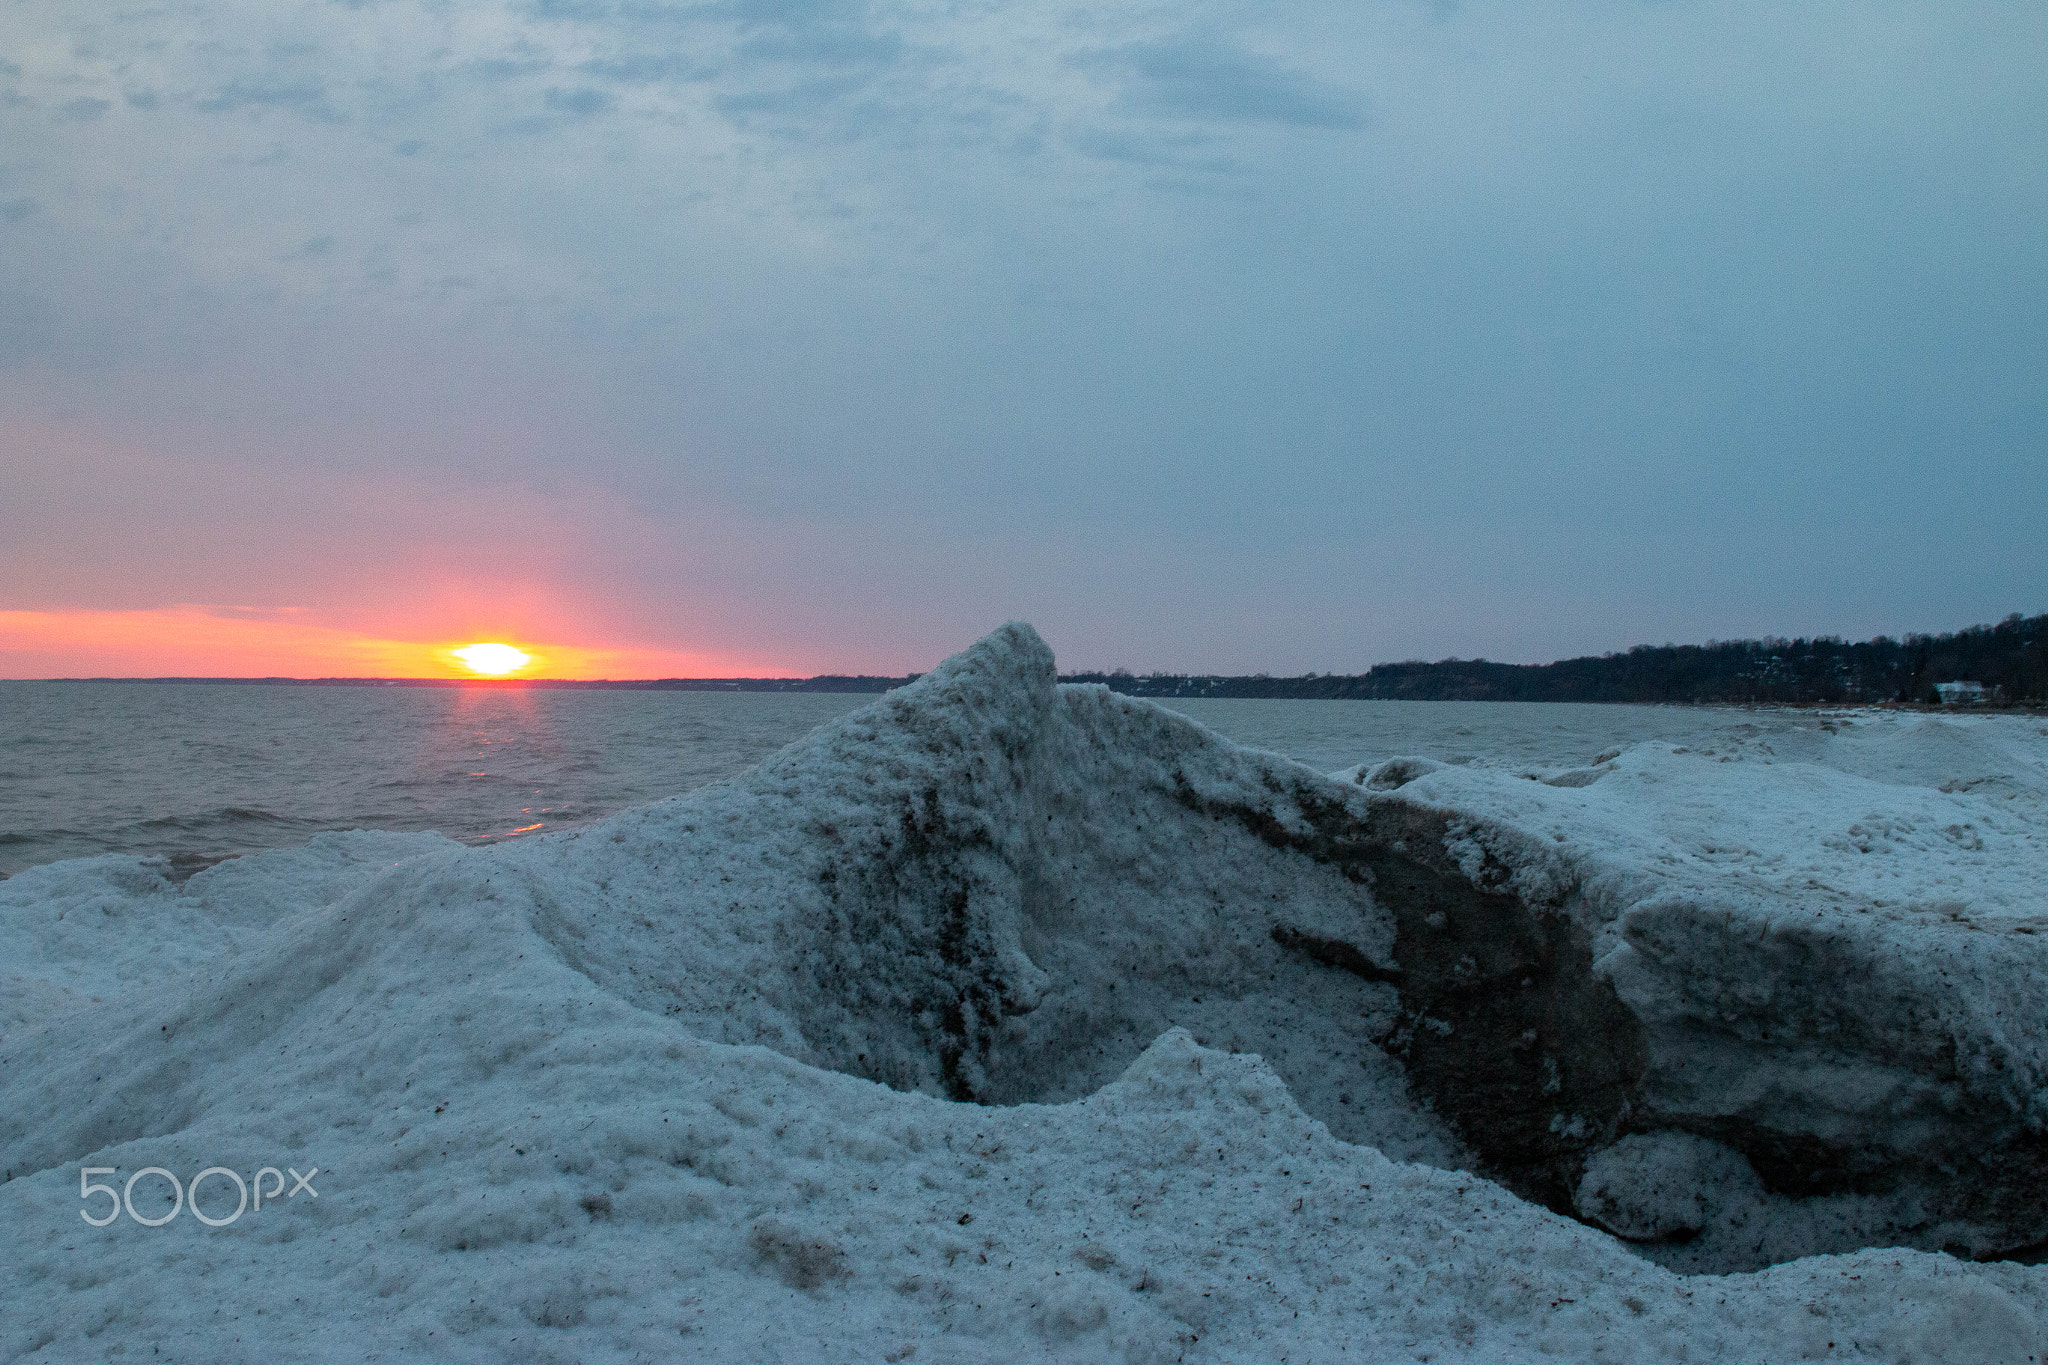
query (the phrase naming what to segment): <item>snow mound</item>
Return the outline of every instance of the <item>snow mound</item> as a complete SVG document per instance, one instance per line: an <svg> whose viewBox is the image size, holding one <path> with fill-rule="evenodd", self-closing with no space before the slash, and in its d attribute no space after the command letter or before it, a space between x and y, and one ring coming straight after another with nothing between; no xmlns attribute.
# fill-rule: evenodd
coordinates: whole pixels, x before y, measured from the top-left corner
<svg viewBox="0 0 2048 1365"><path fill-rule="evenodd" d="M174 896L149 869L94 860L45 872L47 899L101 915L108 944L143 921L187 955L7 1033L0 1050L0 1359L177 1359L1213 1361L1254 1359L2041 1360L2048 1270L1895 1250L1804 1260L1710 1282L1678 1276L1488 1180L1345 1141L1344 1131L1458 1160L1463 1151L1370 1039L1390 1028L1419 1087L1503 1051L1403 998L1436 990L1438 954L1401 947L1429 920L1564 935L1545 988L1560 1019L1617 1009L1573 950L1568 916L1534 921L1457 819L1244 750L1150 704L1053 684L1050 654L1016 625L737 780L546 840L484 848L369 846L247 865ZM247 1179L270 1167L312 1180L235 1217L233 1181L213 1166ZM10 891L4 959L48 929L28 891ZM95 1179L132 1205L102 1227Z"/></svg>
<svg viewBox="0 0 2048 1365"><path fill-rule="evenodd" d="M1397 756L1375 764L1359 765L1331 775L1335 780L1354 783L1376 792L1393 790L1448 765L1436 760L1415 756Z"/></svg>
<svg viewBox="0 0 2048 1365"><path fill-rule="evenodd" d="M1710 1222L1718 1204L1749 1193L1758 1181L1742 1155L1712 1141L1687 1134L1667 1131L1626 1137L1590 1159L1574 1199L1583 1215L1634 1241L1668 1241L1697 1236Z"/></svg>
<svg viewBox="0 0 2048 1365"><path fill-rule="evenodd" d="M1870 720L1833 730L1813 761L1879 782L1999 796L2048 797L2048 727L2038 720L2014 716L1965 716L1953 718L1921 714Z"/></svg>
<svg viewBox="0 0 2048 1365"><path fill-rule="evenodd" d="M2048 967L2048 803L2029 795L2048 756L2048 739L2034 721L1912 717L1816 727L1793 760L1766 744L1736 744L1720 754L1646 743L1566 774L1444 767L1401 787L1397 798L1450 817L1462 867L1530 907L1548 907L1584 936L1594 977L1612 988L1628 1019L1608 1043L1631 1054L1629 1083L1594 1096L1566 1080L1560 1112L1602 1143L1642 1129L1688 1132L1740 1150L1773 1195L1771 1232L1751 1238L1753 1263L1790 1254L1885 1243L1956 1247L1981 1256L2028 1248L2048 1236L2048 1014L2038 985ZM1712 1239L1659 1255L1675 1264L1717 1266L1730 1249ZM1396 945L1403 966L1416 950Z"/></svg>
<svg viewBox="0 0 2048 1365"><path fill-rule="evenodd" d="M424 853L457 846L437 835L354 831L316 835L307 844L223 861L178 884L165 859L109 855L37 866L0 883L0 1040L27 1024L177 978L209 962L232 958L253 933L288 915L327 905L387 866Z"/></svg>
<svg viewBox="0 0 2048 1365"><path fill-rule="evenodd" d="M1463 1158L1455 1136L1407 1097L1399 1067L1373 1044L1398 1025L1394 988L1326 965L1290 944L1345 942L1364 961L1387 956L1392 925L1357 875L1287 845L1314 836L1303 802L1327 801L1329 783L1286 759L1241 749L1176 714L1096 687L1058 688L1051 653L1027 627L1007 627L909 687L793 745L750 774L506 858L540 897L539 931L603 988L717 1041L765 1044L801 1061L946 1098L1001 1104L1072 1099L1105 1085L1165 1029L1182 1025L1207 1044L1263 1053L1307 1107L1342 1137L1451 1165Z"/></svg>

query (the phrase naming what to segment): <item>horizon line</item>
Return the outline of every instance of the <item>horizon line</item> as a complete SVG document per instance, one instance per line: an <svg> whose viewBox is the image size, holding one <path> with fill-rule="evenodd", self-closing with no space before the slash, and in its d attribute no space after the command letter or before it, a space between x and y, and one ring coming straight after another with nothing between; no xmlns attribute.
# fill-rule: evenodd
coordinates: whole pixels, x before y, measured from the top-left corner
<svg viewBox="0 0 2048 1365"><path fill-rule="evenodd" d="M793 690L808 684L813 691L879 692L925 677L924 670L899 674L836 673L699 677L668 676L638 679L457 676L390 676L332 675L305 678L289 675L98 675L27 678L0 678L0 682L142 684L543 688L550 689L731 690ZM1710 639L1700 644L1638 644L1622 650L1526 663L1511 663L1486 657L1382 660L1357 673L1311 672L1280 675L1259 672L1244 674L1178 672L1156 669L1139 674L1127 668L1085 669L1055 675L1062 681L1102 679L1179 679L1221 682L1265 681L1298 682L1334 678L1364 678L1383 668L1477 665L1500 668L1540 669L1621 657L1641 651L1710 650L1731 645L1775 647L1823 645L1857 647L1948 642L2001 627L2048 620L2048 613L2032 617L2014 611L1996 623L1979 623L1934 635L1909 631L1898 637L1882 634L1855 642L1833 634L1802 637L1766 636L1741 639ZM816 686L837 683L855 686Z"/></svg>

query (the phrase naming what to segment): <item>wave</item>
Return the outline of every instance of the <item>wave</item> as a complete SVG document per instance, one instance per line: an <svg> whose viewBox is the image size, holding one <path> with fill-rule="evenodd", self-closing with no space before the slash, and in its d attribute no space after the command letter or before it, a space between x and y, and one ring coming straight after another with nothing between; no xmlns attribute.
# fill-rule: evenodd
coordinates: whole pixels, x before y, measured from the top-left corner
<svg viewBox="0 0 2048 1365"><path fill-rule="evenodd" d="M151 831L174 830L201 832L234 828L248 824L314 830L319 828L319 822L301 817L287 816L259 808L235 806L226 806L203 812L155 817L134 823L130 829Z"/></svg>

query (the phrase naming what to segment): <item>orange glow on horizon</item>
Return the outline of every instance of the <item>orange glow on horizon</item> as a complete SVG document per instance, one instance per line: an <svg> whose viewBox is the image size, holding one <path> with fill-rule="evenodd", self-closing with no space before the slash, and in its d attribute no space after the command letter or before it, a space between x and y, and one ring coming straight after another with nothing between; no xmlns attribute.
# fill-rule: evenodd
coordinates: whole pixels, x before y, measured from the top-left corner
<svg viewBox="0 0 2048 1365"><path fill-rule="evenodd" d="M495 642L483 642L455 649L450 652L473 672L490 676L504 676L519 671L534 661L532 655L511 645Z"/></svg>
<svg viewBox="0 0 2048 1365"><path fill-rule="evenodd" d="M479 644L430 643L390 638L326 623L309 611L185 605L143 610L0 610L0 678L429 678L482 680L520 678L567 680L791 676L791 670L720 652L563 644L511 646L484 634ZM484 662L503 664L513 653L522 657L508 668L479 668L463 655L487 646ZM480 641L476 633L454 639Z"/></svg>

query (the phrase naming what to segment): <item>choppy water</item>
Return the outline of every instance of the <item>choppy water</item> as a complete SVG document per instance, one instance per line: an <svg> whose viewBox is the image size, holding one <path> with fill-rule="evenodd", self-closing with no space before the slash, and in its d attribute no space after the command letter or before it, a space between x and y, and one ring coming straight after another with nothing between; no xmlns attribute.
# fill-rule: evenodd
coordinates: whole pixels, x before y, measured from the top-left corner
<svg viewBox="0 0 2048 1365"><path fill-rule="evenodd" d="M113 852L168 856L188 870L226 856L297 843L330 829L430 830L477 842L570 826L737 773L828 720L875 699L849 695L0 682L0 876L58 859ZM1283 753L1325 771L1399 754L1542 765L1582 764L1606 747L1654 738L1696 744L1718 732L1811 725L1796 714L1630 706L1342 701L1186 700L1175 708L1240 742Z"/></svg>

